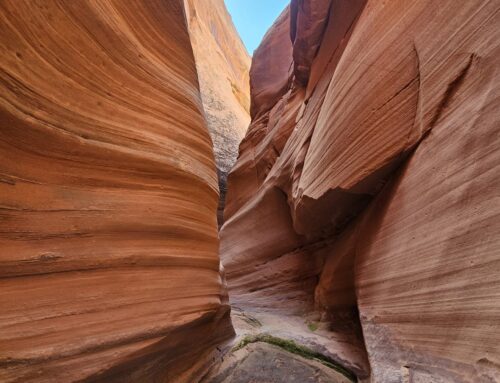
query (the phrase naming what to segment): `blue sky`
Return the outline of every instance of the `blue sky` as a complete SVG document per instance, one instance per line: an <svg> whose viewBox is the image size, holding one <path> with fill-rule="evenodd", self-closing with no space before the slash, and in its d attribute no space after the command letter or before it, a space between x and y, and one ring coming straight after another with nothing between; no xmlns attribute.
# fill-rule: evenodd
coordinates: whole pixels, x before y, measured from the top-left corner
<svg viewBox="0 0 500 383"><path fill-rule="evenodd" d="M258 47L264 35L268 29L290 1L291 0L225 0L226 6L232 17L234 23L250 55L253 55L253 51Z"/></svg>

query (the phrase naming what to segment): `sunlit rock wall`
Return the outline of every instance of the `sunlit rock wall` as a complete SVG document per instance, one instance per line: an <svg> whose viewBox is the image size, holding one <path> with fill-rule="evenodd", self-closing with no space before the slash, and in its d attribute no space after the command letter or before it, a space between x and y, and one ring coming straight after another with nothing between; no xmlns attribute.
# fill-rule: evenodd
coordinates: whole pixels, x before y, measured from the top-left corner
<svg viewBox="0 0 500 383"><path fill-rule="evenodd" d="M220 200L218 218L220 225L223 221L227 176L237 158L238 152L238 147L246 132L250 121L249 111L250 103L249 78L250 58L234 26L223 0L186 0L188 5L188 13L189 27L200 84L201 96L210 134L213 141L216 164L219 176Z"/></svg>
<svg viewBox="0 0 500 383"><path fill-rule="evenodd" d="M196 382L214 359L212 349L233 334L228 318L228 308L219 273L216 213L218 196L216 171L209 134L204 121L196 71L182 0L114 1L4 1L0 2L0 90L0 382L62 382L85 381L120 382Z"/></svg>

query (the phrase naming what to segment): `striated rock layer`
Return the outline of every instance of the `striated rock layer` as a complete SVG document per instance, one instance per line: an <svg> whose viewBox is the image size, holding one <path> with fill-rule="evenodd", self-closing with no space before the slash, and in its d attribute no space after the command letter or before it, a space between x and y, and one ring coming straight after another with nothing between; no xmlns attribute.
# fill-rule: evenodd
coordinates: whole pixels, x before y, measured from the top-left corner
<svg viewBox="0 0 500 383"><path fill-rule="evenodd" d="M201 95L210 134L213 142L220 189L220 200L218 214L218 219L220 226L223 221L227 176L235 162L238 152L238 146L244 136L250 121L249 111L250 105L249 76L250 58L234 26L223 0L187 0L188 22L200 84Z"/></svg>
<svg viewBox="0 0 500 383"><path fill-rule="evenodd" d="M255 53L251 69L252 123L240 147L240 156L228 179L229 192L225 214L226 222L221 231L221 252L233 304L248 310L303 315L316 309L333 330L360 323L370 364L353 368L362 380L385 383L422 382L500 382L500 336L496 328L500 320L500 236L500 151L500 80L500 5L497 0L461 2L459 7L455 1L293 0L290 7L279 17Z"/></svg>
<svg viewBox="0 0 500 383"><path fill-rule="evenodd" d="M209 134L204 122L195 64L182 0L114 1L5 1L0 3L0 81L0 382L62 382L85 381L120 382L196 382L213 360L213 348L233 334L228 315L229 310L219 271L216 213L218 196L216 171Z"/></svg>

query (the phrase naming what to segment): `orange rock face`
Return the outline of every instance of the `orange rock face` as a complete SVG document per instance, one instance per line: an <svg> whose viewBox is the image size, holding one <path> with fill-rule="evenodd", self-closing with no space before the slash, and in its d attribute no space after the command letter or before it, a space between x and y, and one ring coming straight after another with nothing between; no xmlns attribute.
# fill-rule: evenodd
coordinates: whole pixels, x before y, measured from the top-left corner
<svg viewBox="0 0 500 383"><path fill-rule="evenodd" d="M98 1L38 2L1 1L0 200L0 382L69 382L76 381L137 382L156 381L195 382L212 360L211 349L232 335L219 269L216 209L218 200L216 171L209 134L204 122L196 69L182 0L125 2L112 0Z"/></svg>
<svg viewBox="0 0 500 383"><path fill-rule="evenodd" d="M370 365L355 371L362 380L385 383L416 382L496 382L500 377L500 337L495 327L500 321L500 283L497 276L500 265L500 216L499 191L500 151L499 75L500 53L500 4L496 1L470 1L459 6L453 1L382 2L377 0L333 0L329 1L293 0L290 8L278 19L255 54L251 68L252 123L240 149L240 156L229 178L229 192L221 238L221 253L233 303L243 308L301 315L316 310L334 327L345 318L359 318Z"/></svg>
<svg viewBox="0 0 500 383"><path fill-rule="evenodd" d="M244 136L250 121L249 111L250 105L249 76L250 58L233 24L230 16L224 4L224 0L187 0L189 27L200 84L201 96L209 130L213 143L216 163L219 177L220 199L218 219L220 225L223 220L227 176L235 161L238 153L238 146Z"/></svg>

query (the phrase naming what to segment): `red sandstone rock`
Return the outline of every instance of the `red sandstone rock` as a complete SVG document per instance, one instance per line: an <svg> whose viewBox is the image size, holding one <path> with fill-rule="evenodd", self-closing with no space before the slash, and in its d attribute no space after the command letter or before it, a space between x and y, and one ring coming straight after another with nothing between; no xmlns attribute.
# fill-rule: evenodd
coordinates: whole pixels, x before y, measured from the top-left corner
<svg viewBox="0 0 500 383"><path fill-rule="evenodd" d="M500 320L500 285L495 270L500 265L498 232L500 228L498 194L500 119L498 108L500 85L498 70L500 57L499 34L499 3L493 2L465 3L459 10L453 2L420 4L401 8L394 5L388 8L374 7L370 20L360 21L367 28L362 32L369 33L385 24L389 16L394 20L394 28L404 30L406 38L413 40L419 62L418 104L412 135L427 131L416 149L371 207L360 235L367 240L359 241L356 262L356 282L359 308L373 373L378 381L396 381L408 373L414 381L428 381L437 377L444 381L461 382L497 381L500 377L500 337L493 329ZM418 20L432 20L425 29L419 27ZM384 348L377 347L385 338L387 342Z"/></svg>
<svg viewBox="0 0 500 383"><path fill-rule="evenodd" d="M498 77L500 6L497 1L472 1L459 5L453 1L390 2L333 0L329 2L294 0L291 7L291 49L271 50L267 47L284 39L283 15L255 54L251 75L252 91L252 123L240 149L240 157L230 175L225 227L221 231L221 256L225 265L231 299L244 309L273 311L288 315L313 311L313 304L334 327L342 317L358 309L370 365L357 372L360 378L374 382L494 382L500 378L500 339L494 326L500 322L500 285L498 281L500 214L498 196L500 117L498 110L500 82ZM269 81L260 69L267 66L277 75Z"/></svg>
<svg viewBox="0 0 500 383"><path fill-rule="evenodd" d="M228 277L242 274L254 268L265 264L288 253L298 254L303 246L316 243L305 236L308 232L296 229L301 222L295 219L295 211L289 207L300 201L298 212L304 214L301 208L303 199L297 198L299 183L313 129L327 91L329 82L326 77L322 78L311 97L306 101L306 89L295 83L291 75L288 79L290 90L283 95L278 92L274 93L274 106L264 114L255 117L244 140L240 146L240 156L229 178L230 197L227 202L225 217L228 223L221 232L221 254L227 267ZM253 75L260 66L260 59L285 63L292 58L282 58L282 51L277 51L280 57L274 60L272 52L265 49L269 44L267 41L277 42L290 37L290 33L284 33L282 22L284 15L289 15L286 10L269 32L254 56L251 72L251 83L254 83ZM334 9L344 18L338 24L341 31L335 31L343 36L348 33L361 8L360 4L353 3L351 8L343 2ZM302 294L306 284L297 283L301 296L309 296L308 303L303 307L304 299L295 301L295 310L302 311L307 308L311 308L313 293L311 286L307 287L308 294ZM338 53L344 46L339 38L335 47L328 39L328 47L338 54L329 60L328 73L332 72L340 56ZM281 273L281 278L299 281L311 278L307 271L303 276L298 268L298 275L291 273ZM261 92L252 87L252 106L261 96ZM319 240L322 233L313 232L314 239ZM257 287L253 295L264 293ZM239 285L234 279L230 289ZM237 299L238 294L234 294L232 298ZM321 57L326 56L320 49ZM257 83L262 80L259 74ZM336 22L334 17L330 22ZM265 84L259 86L265 89Z"/></svg>
<svg viewBox="0 0 500 383"><path fill-rule="evenodd" d="M256 119L261 114L267 112L286 91L288 87L289 78L292 70L292 45L290 41L290 14L288 6L278 18L268 32L264 37L262 42L253 54L252 65L250 70L251 104L251 113L252 119Z"/></svg>
<svg viewBox="0 0 500 383"><path fill-rule="evenodd" d="M107 0L98 2L8 1L1 2L0 206L0 382L48 382L101 381L106 382L197 381L212 361L211 349L232 334L219 271L217 228L216 223L217 181L211 143L203 118L195 64L181 0L128 2Z"/></svg>
<svg viewBox="0 0 500 383"><path fill-rule="evenodd" d="M309 78L312 63L316 55L322 40L329 17L330 0L317 0L315 1L301 0L291 2L291 40L293 43L293 53L294 71L295 79L302 85L306 85Z"/></svg>

